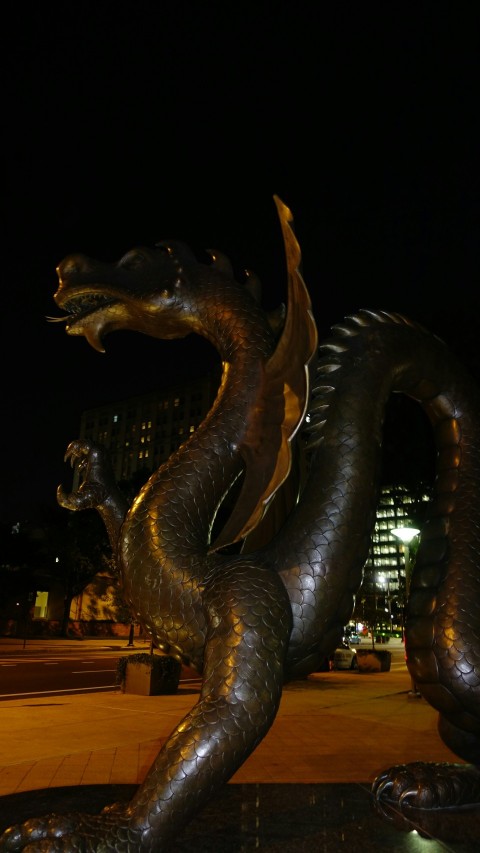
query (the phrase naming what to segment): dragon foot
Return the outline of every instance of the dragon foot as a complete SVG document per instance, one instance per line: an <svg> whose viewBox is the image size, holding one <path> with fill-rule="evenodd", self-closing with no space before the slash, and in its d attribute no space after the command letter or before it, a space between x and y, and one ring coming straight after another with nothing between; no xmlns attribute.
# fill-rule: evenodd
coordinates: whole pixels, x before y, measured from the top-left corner
<svg viewBox="0 0 480 853"><path fill-rule="evenodd" d="M403 813L411 809L434 810L480 806L480 770L473 765L461 764L416 762L411 764L397 765L381 773L375 780L371 789L377 805L394 806Z"/></svg>
<svg viewBox="0 0 480 853"><path fill-rule="evenodd" d="M141 849L150 849L142 846L143 829L134 826L123 805L115 804L106 808L98 815L75 814L59 815L53 814L40 818L33 818L20 825L10 827L0 837L0 853L13 853L13 851L24 851L24 853L61 853L109 853L132 853Z"/></svg>

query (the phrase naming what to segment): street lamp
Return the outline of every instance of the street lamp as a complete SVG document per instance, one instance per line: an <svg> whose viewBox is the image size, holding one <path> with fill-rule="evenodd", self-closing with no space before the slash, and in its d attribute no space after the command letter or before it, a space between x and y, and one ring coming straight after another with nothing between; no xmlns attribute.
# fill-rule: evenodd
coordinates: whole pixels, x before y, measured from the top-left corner
<svg viewBox="0 0 480 853"><path fill-rule="evenodd" d="M408 601L410 591L411 573L412 568L410 554L410 542L421 533L419 529L412 527L400 527L391 530L392 534L402 541L405 566L405 599ZM411 679L411 688L410 695L416 698L422 698L413 679ZM404 619L403 621L403 639L405 642Z"/></svg>
<svg viewBox="0 0 480 853"><path fill-rule="evenodd" d="M420 531L419 529L411 527L400 527L391 530L392 534L402 541L403 548L405 567L406 591L406 598L408 599L410 588L411 574L410 543L415 537L419 535Z"/></svg>

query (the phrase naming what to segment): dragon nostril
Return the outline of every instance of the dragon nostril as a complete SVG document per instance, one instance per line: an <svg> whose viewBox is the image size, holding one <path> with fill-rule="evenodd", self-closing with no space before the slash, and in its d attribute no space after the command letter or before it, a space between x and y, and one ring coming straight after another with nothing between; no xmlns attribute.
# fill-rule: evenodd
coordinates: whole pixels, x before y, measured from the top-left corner
<svg viewBox="0 0 480 853"><path fill-rule="evenodd" d="M58 275L62 278L75 273L86 272L91 269L91 263L85 255L79 254L67 256L58 266L57 271Z"/></svg>

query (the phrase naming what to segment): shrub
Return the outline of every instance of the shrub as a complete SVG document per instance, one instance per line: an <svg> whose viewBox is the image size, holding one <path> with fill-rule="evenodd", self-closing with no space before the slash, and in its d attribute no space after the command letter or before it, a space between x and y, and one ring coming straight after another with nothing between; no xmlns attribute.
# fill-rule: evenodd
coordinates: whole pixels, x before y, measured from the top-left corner
<svg viewBox="0 0 480 853"><path fill-rule="evenodd" d="M160 692L165 693L175 693L178 687L181 671L181 664L179 660L171 656L147 653L147 652L125 655L118 659L116 674L116 684L124 689L125 685L127 666L131 663L145 664L152 669L152 676L161 688Z"/></svg>

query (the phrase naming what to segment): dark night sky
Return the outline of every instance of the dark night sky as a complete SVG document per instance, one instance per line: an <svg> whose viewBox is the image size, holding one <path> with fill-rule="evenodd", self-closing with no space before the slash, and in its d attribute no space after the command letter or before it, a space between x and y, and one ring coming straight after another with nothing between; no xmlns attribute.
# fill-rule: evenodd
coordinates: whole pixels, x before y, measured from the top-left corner
<svg viewBox="0 0 480 853"><path fill-rule="evenodd" d="M229 255L237 269L252 268L262 279L268 308L284 299L285 278L283 250L273 197L276 192L292 210L303 253L303 268L322 336L331 324L361 307L404 312L444 338L478 373L479 122L478 6L443 2L243 2L85 2L55 3L16 7L5 30L3 113L6 118L4 165L7 221L3 255L2 368L3 400L0 520L23 518L54 502L57 483L71 484L71 474L62 459L67 442L76 437L82 409L153 389L208 366L214 358L207 344L197 339L165 344L125 332L106 338L106 355L95 353L83 338L68 338L62 325L49 325L44 317L58 313L52 298L57 285L55 267L64 256L76 250L104 260L116 260L132 247L176 236L196 248L215 247Z"/></svg>

